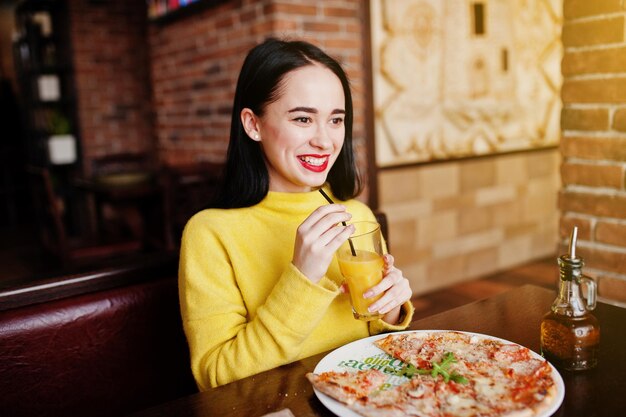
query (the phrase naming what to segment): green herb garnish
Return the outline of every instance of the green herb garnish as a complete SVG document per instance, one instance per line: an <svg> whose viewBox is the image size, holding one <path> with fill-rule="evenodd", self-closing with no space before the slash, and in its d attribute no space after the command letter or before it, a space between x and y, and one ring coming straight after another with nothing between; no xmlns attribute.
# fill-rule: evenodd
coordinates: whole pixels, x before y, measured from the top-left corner
<svg viewBox="0 0 626 417"><path fill-rule="evenodd" d="M425 375L429 374L436 379L440 374L446 383L452 381L462 384L468 383L467 379L455 371L450 373L449 370L450 365L457 362L457 360L452 352L446 352L443 356L441 362L431 362L432 369L419 369L411 364L407 364L401 369L394 373L396 375L411 378L416 374Z"/></svg>

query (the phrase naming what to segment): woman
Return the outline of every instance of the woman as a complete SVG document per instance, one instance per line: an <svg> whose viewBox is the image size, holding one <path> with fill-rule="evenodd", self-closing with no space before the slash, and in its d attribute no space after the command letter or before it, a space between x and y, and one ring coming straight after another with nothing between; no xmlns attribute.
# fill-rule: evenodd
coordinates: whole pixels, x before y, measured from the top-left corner
<svg viewBox="0 0 626 417"><path fill-rule="evenodd" d="M224 185L216 208L201 211L190 219L183 233L179 274L180 301L184 326L190 348L193 373L201 390L220 385L381 332L406 328L412 316L411 291L408 281L393 264L393 258L387 254L384 280L363 295L369 297L385 293L370 309L386 314L382 319L368 323L353 319L348 295L342 289L342 279L333 255L354 229L341 226L341 221L376 220L371 211L353 198L361 191L352 151L352 101L347 77L337 62L312 44L269 39L251 50L244 62L236 88ZM328 204L317 190L322 186L339 204Z"/></svg>

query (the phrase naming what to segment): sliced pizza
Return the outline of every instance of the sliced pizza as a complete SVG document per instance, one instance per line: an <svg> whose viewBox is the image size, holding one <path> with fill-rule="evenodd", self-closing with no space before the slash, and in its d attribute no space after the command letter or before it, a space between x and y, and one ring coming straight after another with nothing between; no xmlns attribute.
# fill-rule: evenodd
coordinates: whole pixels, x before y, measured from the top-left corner
<svg viewBox="0 0 626 417"><path fill-rule="evenodd" d="M439 332L407 332L388 335L375 341L375 345L392 357L403 361L406 365L401 372L408 382L390 388L384 385L388 376L377 370L353 372L326 372L320 375L306 374L308 378L318 390L340 401L356 412L367 417L421 416L426 417L458 416L469 417L508 417L537 416L552 404L557 393L550 365L544 360L537 358L528 348L498 340L460 332L443 331Z"/></svg>
<svg viewBox="0 0 626 417"><path fill-rule="evenodd" d="M330 396L341 402L349 405L353 403L358 399L367 397L373 392L380 389L382 385L386 382L387 376L383 373L377 370L367 370L353 373L347 372L326 372L319 374L307 373L306 376L313 386L321 392Z"/></svg>

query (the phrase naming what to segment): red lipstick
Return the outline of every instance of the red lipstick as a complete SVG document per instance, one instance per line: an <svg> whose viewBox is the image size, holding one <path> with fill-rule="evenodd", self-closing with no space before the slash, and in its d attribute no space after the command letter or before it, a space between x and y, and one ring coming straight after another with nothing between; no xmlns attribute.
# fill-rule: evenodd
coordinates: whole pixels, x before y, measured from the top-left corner
<svg viewBox="0 0 626 417"><path fill-rule="evenodd" d="M328 166L329 160L329 155L306 154L308 155L299 155L298 159L303 167L313 172L322 172L326 170Z"/></svg>

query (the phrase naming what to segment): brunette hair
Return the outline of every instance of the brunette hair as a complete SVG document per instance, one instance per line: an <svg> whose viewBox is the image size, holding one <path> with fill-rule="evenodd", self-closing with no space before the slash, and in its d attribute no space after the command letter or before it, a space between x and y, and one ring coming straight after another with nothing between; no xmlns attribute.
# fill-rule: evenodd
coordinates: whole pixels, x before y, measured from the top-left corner
<svg viewBox="0 0 626 417"><path fill-rule="evenodd" d="M248 207L259 203L269 192L269 176L260 144L249 137L243 127L240 115L243 108L249 108L257 115L262 116L266 106L279 98L281 93L281 82L288 73L302 67L316 63L320 64L332 71L339 79L343 87L345 99L345 134L344 143L335 163L328 174L327 181L334 195L341 200L353 198L360 193L362 184L356 168L352 142L353 108L349 81L340 64L316 46L304 41L287 41L270 38L250 50L245 59L237 83L232 112L230 139L222 186L213 207L228 208Z"/></svg>

